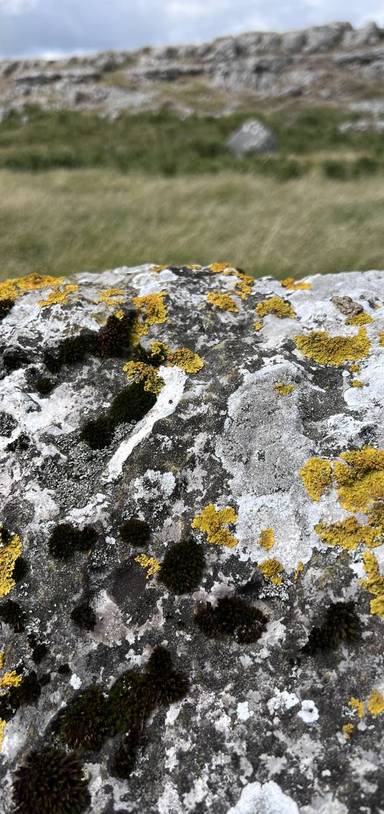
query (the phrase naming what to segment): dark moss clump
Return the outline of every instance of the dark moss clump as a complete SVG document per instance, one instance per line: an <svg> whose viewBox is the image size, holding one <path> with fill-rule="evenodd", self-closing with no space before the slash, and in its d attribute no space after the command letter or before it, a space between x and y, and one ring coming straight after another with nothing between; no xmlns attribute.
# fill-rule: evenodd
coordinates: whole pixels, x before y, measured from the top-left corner
<svg viewBox="0 0 384 814"><path fill-rule="evenodd" d="M120 319L114 315L110 316L105 324L98 333L98 346L99 352L102 357L126 357L132 341L132 330L135 314L133 309L126 312L122 318Z"/></svg>
<svg viewBox="0 0 384 814"><path fill-rule="evenodd" d="M174 544L167 549L161 568L160 575L160 580L168 588L176 594L182 594L190 592L196 589L199 585L201 581L205 564L205 559L202 547L192 539Z"/></svg>
<svg viewBox="0 0 384 814"><path fill-rule="evenodd" d="M106 699L100 687L92 685L76 696L59 715L59 732L61 740L68 746L75 749L82 748L93 751L99 751L110 732L110 726Z"/></svg>
<svg viewBox="0 0 384 814"><path fill-rule="evenodd" d="M82 531L68 523L63 523L55 527L49 539L48 545L49 553L54 557L65 561L70 559L74 555L76 551L86 551L92 548L97 540L97 531L91 526L86 526Z"/></svg>
<svg viewBox="0 0 384 814"><path fill-rule="evenodd" d="M27 758L24 764L15 771L13 785L13 801L15 814L80 814L90 805L90 797L82 766L75 755L66 753L60 749L46 748L40 751L32 752Z"/></svg>
<svg viewBox="0 0 384 814"><path fill-rule="evenodd" d="M21 348L16 347L12 348L9 348L3 352L3 362L7 372L11 372L29 364L30 363L30 359L26 352Z"/></svg>
<svg viewBox="0 0 384 814"><path fill-rule="evenodd" d="M133 730L142 731L147 718L156 707L162 705L169 705L181 700L188 693L189 683L187 676L173 669L171 656L165 648L159 647L154 650L148 662L145 672L141 674L130 670L121 675L111 688L108 700L111 718L115 732L127 732Z"/></svg>
<svg viewBox="0 0 384 814"><path fill-rule="evenodd" d="M32 654L32 658L35 664L40 664L43 659L48 655L49 651L48 646L44 643L40 642L34 633L28 634L28 641L30 645L33 650ZM40 683L41 685L41 678Z"/></svg>
<svg viewBox="0 0 384 814"><path fill-rule="evenodd" d="M52 392L56 385L56 382L52 379L50 377L41 375L36 378L35 382L35 386L38 393L43 397L48 396Z"/></svg>
<svg viewBox="0 0 384 814"><path fill-rule="evenodd" d="M1 299L0 302L0 321L1 321L9 314L12 309L14 305L14 300L8 299Z"/></svg>
<svg viewBox="0 0 384 814"><path fill-rule="evenodd" d="M227 636L231 636L239 643L245 644L257 641L264 631L268 620L260 610L250 605L238 597L222 597L214 608L209 602L195 613L195 622L202 632L210 638L221 638Z"/></svg>
<svg viewBox="0 0 384 814"><path fill-rule="evenodd" d="M67 676L72 674L72 671L68 663L63 663L65 664L60 665L57 670L58 674Z"/></svg>
<svg viewBox="0 0 384 814"><path fill-rule="evenodd" d="M96 419L91 419L84 424L81 430L81 440L88 444L92 449L103 449L111 443L112 437L114 430L119 424L133 421L137 422L143 418L156 402L156 396L144 390L143 384L134 383L122 390L113 400L108 412Z"/></svg>
<svg viewBox="0 0 384 814"><path fill-rule="evenodd" d="M307 643L303 649L303 653L310 655L314 655L319 652L329 651L333 651L339 647L343 642L353 642L359 639L361 634L361 628L359 618L356 613L354 603L351 601L346 603L340 602L332 603L327 610L323 624L319 627L315 626L311 631Z"/></svg>
<svg viewBox="0 0 384 814"><path fill-rule="evenodd" d="M0 605L0 620L11 626L16 633L22 633L25 628L25 612L16 601L8 599Z"/></svg>
<svg viewBox="0 0 384 814"><path fill-rule="evenodd" d="M90 330L83 330L79 335L71 337L67 337L54 349L51 348L46 350L43 357L44 364L51 373L55 374L59 372L62 366L66 364L71 365L82 363L87 355L96 353L98 345L98 333Z"/></svg>
<svg viewBox="0 0 384 814"><path fill-rule="evenodd" d="M92 607L87 602L83 602L78 605L72 610L71 614L71 618L75 625L80 628L87 631L93 630L96 624L97 620L96 615Z"/></svg>
<svg viewBox="0 0 384 814"><path fill-rule="evenodd" d="M131 731L123 736L117 749L113 755L109 766L112 776L116 777L122 780L128 779L135 767L138 753L140 747L144 742L143 735L141 730L132 729Z"/></svg>
<svg viewBox="0 0 384 814"><path fill-rule="evenodd" d="M114 427L107 414L96 419L87 421L82 427L81 432L81 440L85 442L91 449L102 449L108 446L111 442L113 434Z"/></svg>
<svg viewBox="0 0 384 814"><path fill-rule="evenodd" d="M39 698L41 693L41 687L35 671L31 671L28 675L23 676L21 684L16 687L11 687L6 694L0 697L0 717L6 721L10 720L16 712L21 706L35 704Z"/></svg>
<svg viewBox="0 0 384 814"><path fill-rule="evenodd" d="M149 525L146 522L134 517L132 517L122 523L119 529L119 533L122 540L129 545L136 547L142 547L149 543L151 532Z"/></svg>
<svg viewBox="0 0 384 814"><path fill-rule="evenodd" d="M14 567L12 576L15 582L18 583L24 580L27 575L29 570L29 566L27 560L21 556L16 561Z"/></svg>

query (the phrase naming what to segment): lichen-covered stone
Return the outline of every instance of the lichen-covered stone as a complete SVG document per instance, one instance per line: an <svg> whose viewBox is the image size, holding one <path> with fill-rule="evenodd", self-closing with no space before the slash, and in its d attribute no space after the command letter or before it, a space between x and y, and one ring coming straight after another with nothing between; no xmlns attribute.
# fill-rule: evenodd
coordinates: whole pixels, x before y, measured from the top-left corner
<svg viewBox="0 0 384 814"><path fill-rule="evenodd" d="M251 811L274 814L381 812L383 799L384 691L382 648L384 613L384 273L375 271L295 280L251 279L227 263L209 266L123 268L68 280L34 276L2 283L0 394L1 495L0 590L1 649L0 670L0 811L28 811L23 778L32 779L35 811L51 781L41 768L60 778L60 805L95 814L224 814ZM351 325L345 304L365 320ZM47 794L42 812L59 803Z"/></svg>

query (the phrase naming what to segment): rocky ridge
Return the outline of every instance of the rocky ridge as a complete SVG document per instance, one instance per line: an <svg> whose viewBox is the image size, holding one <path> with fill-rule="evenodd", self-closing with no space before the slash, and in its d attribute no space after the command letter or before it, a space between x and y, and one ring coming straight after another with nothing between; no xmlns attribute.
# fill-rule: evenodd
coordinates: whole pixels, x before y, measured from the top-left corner
<svg viewBox="0 0 384 814"><path fill-rule="evenodd" d="M56 61L28 60L11 60L0 62L0 106L5 116L10 109L22 109L29 104L38 104L46 108L68 108L93 110L114 118L122 110L158 109L164 102L164 90L168 87L182 87L189 83L203 83L208 88L224 91L228 96L222 105L223 112L235 109L240 104L235 95L244 92L250 98L283 100L298 97L319 102L351 101L364 98L367 87L379 87L384 71L384 31L373 22L361 29L355 29L347 22L337 22L328 25L283 33L253 32L222 38L206 44L147 48L134 52L111 52ZM174 99L173 104L184 116L193 111L193 105Z"/></svg>
<svg viewBox="0 0 384 814"><path fill-rule="evenodd" d="M373 271L294 280L254 279L224 263L207 267L144 267L78 275L70 280L34 275L0 283L0 405L1 481L0 614L3 646L0 657L1 811L23 814L43 811L104 814L209 812L291 814L383 812L384 684L382 670L382 629L384 613L384 365L383 272Z"/></svg>

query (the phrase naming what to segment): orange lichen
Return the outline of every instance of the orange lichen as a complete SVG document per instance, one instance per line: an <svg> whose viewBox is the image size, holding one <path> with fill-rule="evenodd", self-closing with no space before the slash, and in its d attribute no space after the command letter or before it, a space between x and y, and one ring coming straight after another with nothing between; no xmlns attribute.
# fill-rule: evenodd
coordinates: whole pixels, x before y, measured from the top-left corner
<svg viewBox="0 0 384 814"><path fill-rule="evenodd" d="M259 317L264 317L270 314L274 315L281 319L284 318L289 318L296 319L297 315L289 301L283 299L276 295L274 295L258 303L256 307L256 312Z"/></svg>
<svg viewBox="0 0 384 814"><path fill-rule="evenodd" d="M245 274L237 270L237 281L235 287L235 291L239 297L243 300L247 300L251 296L253 288L254 280L252 277Z"/></svg>
<svg viewBox="0 0 384 814"><path fill-rule="evenodd" d="M363 554L363 558L364 568L367 578L361 581L361 585L375 598L370 601L370 610L373 615L384 617L384 576L380 576L379 564L374 554L370 551L365 551Z"/></svg>
<svg viewBox="0 0 384 814"><path fill-rule="evenodd" d="M171 366L177 366L183 369L186 373L191 374L196 373L204 367L204 361L198 354L187 348L182 347L172 351L165 343L159 341L151 342L150 351L153 356L159 356L163 358L166 363Z"/></svg>
<svg viewBox="0 0 384 814"><path fill-rule="evenodd" d="M357 714L360 720L364 717L365 711L364 702L361 700L354 697L351 697L348 703L348 706L357 713Z"/></svg>
<svg viewBox="0 0 384 814"><path fill-rule="evenodd" d="M237 545L237 540L226 526L236 523L237 519L237 515L234 509L230 507L226 507L222 509L217 509L213 504L209 504L202 509L201 514L197 514L192 522L192 528L197 529L206 534L208 542L213 544L231 548Z"/></svg>
<svg viewBox="0 0 384 814"><path fill-rule="evenodd" d="M361 369L361 365L357 363L352 363L349 367L349 372L352 373L359 373Z"/></svg>
<svg viewBox="0 0 384 814"><path fill-rule="evenodd" d="M221 273L228 269L232 269L233 267L230 263L226 262L217 262L208 266L209 271L213 272L214 273Z"/></svg>
<svg viewBox="0 0 384 814"><path fill-rule="evenodd" d="M231 296L227 293L223 292L218 292L210 291L207 295L207 300L210 304L219 309L230 312L238 312L238 308L235 302Z"/></svg>
<svg viewBox="0 0 384 814"><path fill-rule="evenodd" d="M289 277L282 280L281 283L282 286L290 290L296 291L299 290L308 290L312 289L312 284L308 282L301 280L296 280L291 277Z"/></svg>
<svg viewBox="0 0 384 814"><path fill-rule="evenodd" d="M373 689L367 703L367 707L370 714L376 716L382 714L384 711L384 697L377 689Z"/></svg>
<svg viewBox="0 0 384 814"><path fill-rule="evenodd" d="M354 726L352 723L348 723L343 725L342 730L343 736L347 739L345 740L350 740L354 731Z"/></svg>
<svg viewBox="0 0 384 814"><path fill-rule="evenodd" d="M261 531L259 538L259 544L262 548L266 550L270 550L275 544L275 537L273 528L268 528Z"/></svg>
<svg viewBox="0 0 384 814"><path fill-rule="evenodd" d="M64 304L68 302L70 294L77 292L80 287L76 284L67 284L60 288L56 288L44 299L38 301L38 305L42 308L58 304Z"/></svg>
<svg viewBox="0 0 384 814"><path fill-rule="evenodd" d="M253 326L254 330L258 332L259 331L263 328L263 324L265 324L261 321L256 321Z"/></svg>
<svg viewBox="0 0 384 814"><path fill-rule="evenodd" d="M384 500L384 451L371 447L365 447L359 450L342 452L339 460L334 464L334 475L338 488L338 495L340 503L346 510L354 512L368 510L375 501Z"/></svg>
<svg viewBox="0 0 384 814"><path fill-rule="evenodd" d="M360 326L369 324L374 321L372 317L364 311L362 311L350 317L346 320L346 324L349 325Z"/></svg>
<svg viewBox="0 0 384 814"><path fill-rule="evenodd" d="M165 383L163 379L159 376L155 367L141 362L129 361L123 367L123 371L126 373L127 377L138 383L142 383L145 391L158 395Z"/></svg>
<svg viewBox="0 0 384 814"><path fill-rule="evenodd" d="M147 571L147 579L156 574L161 568L160 564L156 558L147 556L146 554L140 554L135 557L135 561L143 568Z"/></svg>
<svg viewBox="0 0 384 814"><path fill-rule="evenodd" d="M5 731L5 730L7 723L8 722L3 719L0 719L0 752L2 749L4 739Z"/></svg>
<svg viewBox="0 0 384 814"><path fill-rule="evenodd" d="M167 310L164 301L167 292L163 292L153 293L141 296L134 297L132 301L134 306L139 313L135 320L132 335L133 344L137 344L142 336L146 336L149 332L151 326L155 324L162 324L166 322L167 318Z"/></svg>
<svg viewBox="0 0 384 814"><path fill-rule="evenodd" d="M371 348L371 344L365 329L361 328L358 333L352 336L330 336L326 331L313 331L308 334L297 335L294 339L297 348L303 355L321 365L336 366L340 366L349 361L359 360L368 356Z"/></svg>
<svg viewBox="0 0 384 814"><path fill-rule="evenodd" d="M5 596L12 590L15 585L15 582L12 575L14 570L15 564L22 552L22 544L19 535L14 535L8 543L4 543L0 536L0 597Z"/></svg>
<svg viewBox="0 0 384 814"><path fill-rule="evenodd" d="M279 586L284 582L281 575L284 571L283 567L280 562L276 559L269 559L257 565L260 571L261 571L265 579L267 579L275 585Z"/></svg>
<svg viewBox="0 0 384 814"><path fill-rule="evenodd" d="M274 389L277 394L281 396L286 396L291 394L295 389L294 385L292 384L277 383L274 385Z"/></svg>
<svg viewBox="0 0 384 814"><path fill-rule="evenodd" d="M384 332L380 332L379 335L379 344L382 346L384 346Z"/></svg>
<svg viewBox="0 0 384 814"><path fill-rule="evenodd" d="M115 307L119 303L123 302L126 297L124 290L120 288L110 288L98 292L98 296L95 302L96 304L100 303L104 303L109 306Z"/></svg>
<svg viewBox="0 0 384 814"><path fill-rule="evenodd" d="M40 275L36 273L32 273L26 276L18 278L11 278L0 282L0 300L6 299L15 300L25 293L33 291L42 290L46 288L57 288L65 282L64 278L60 277L55 277L48 275Z"/></svg>
<svg viewBox="0 0 384 814"><path fill-rule="evenodd" d="M319 501L322 496L332 483L332 467L330 463L327 459L313 457L308 460L300 470L300 475L308 495L315 501Z"/></svg>
<svg viewBox="0 0 384 814"><path fill-rule="evenodd" d="M12 687L18 687L22 682L22 677L14 670L5 673L0 679L0 689Z"/></svg>
<svg viewBox="0 0 384 814"><path fill-rule="evenodd" d="M323 542L333 547L339 546L345 550L356 550L359 544L365 545L371 548L381 545L384 541L383 536L383 530L381 526L365 525L361 525L355 517L349 517L344 520L336 522L332 524L327 524L322 521L315 526L315 531Z"/></svg>
<svg viewBox="0 0 384 814"><path fill-rule="evenodd" d="M304 563L301 561L299 561L296 567L294 574L294 580L297 581L300 577L304 570Z"/></svg>
<svg viewBox="0 0 384 814"><path fill-rule="evenodd" d="M351 387L356 388L364 388L365 386L364 382L358 379L354 379L351 383Z"/></svg>

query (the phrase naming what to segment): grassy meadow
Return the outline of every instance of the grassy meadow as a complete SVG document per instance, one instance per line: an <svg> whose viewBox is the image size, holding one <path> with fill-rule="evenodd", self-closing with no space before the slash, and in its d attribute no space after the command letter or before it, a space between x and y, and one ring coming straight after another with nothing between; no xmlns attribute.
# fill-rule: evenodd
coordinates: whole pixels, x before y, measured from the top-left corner
<svg viewBox="0 0 384 814"><path fill-rule="evenodd" d="M47 113L31 108L25 121L15 113L0 125L0 235L1 277L16 276L34 271L63 274L145 263L207 263L225 259L253 274L298 277L311 273L384 267L383 215L384 195L384 147L380 136L372 134L340 134L337 127L346 115L334 109L287 110L260 115L277 135L280 150L273 156L236 160L226 147L226 139L241 122L257 114L253 111L218 117L199 115L182 120L172 111L124 115L112 123L95 115L65 111Z"/></svg>

